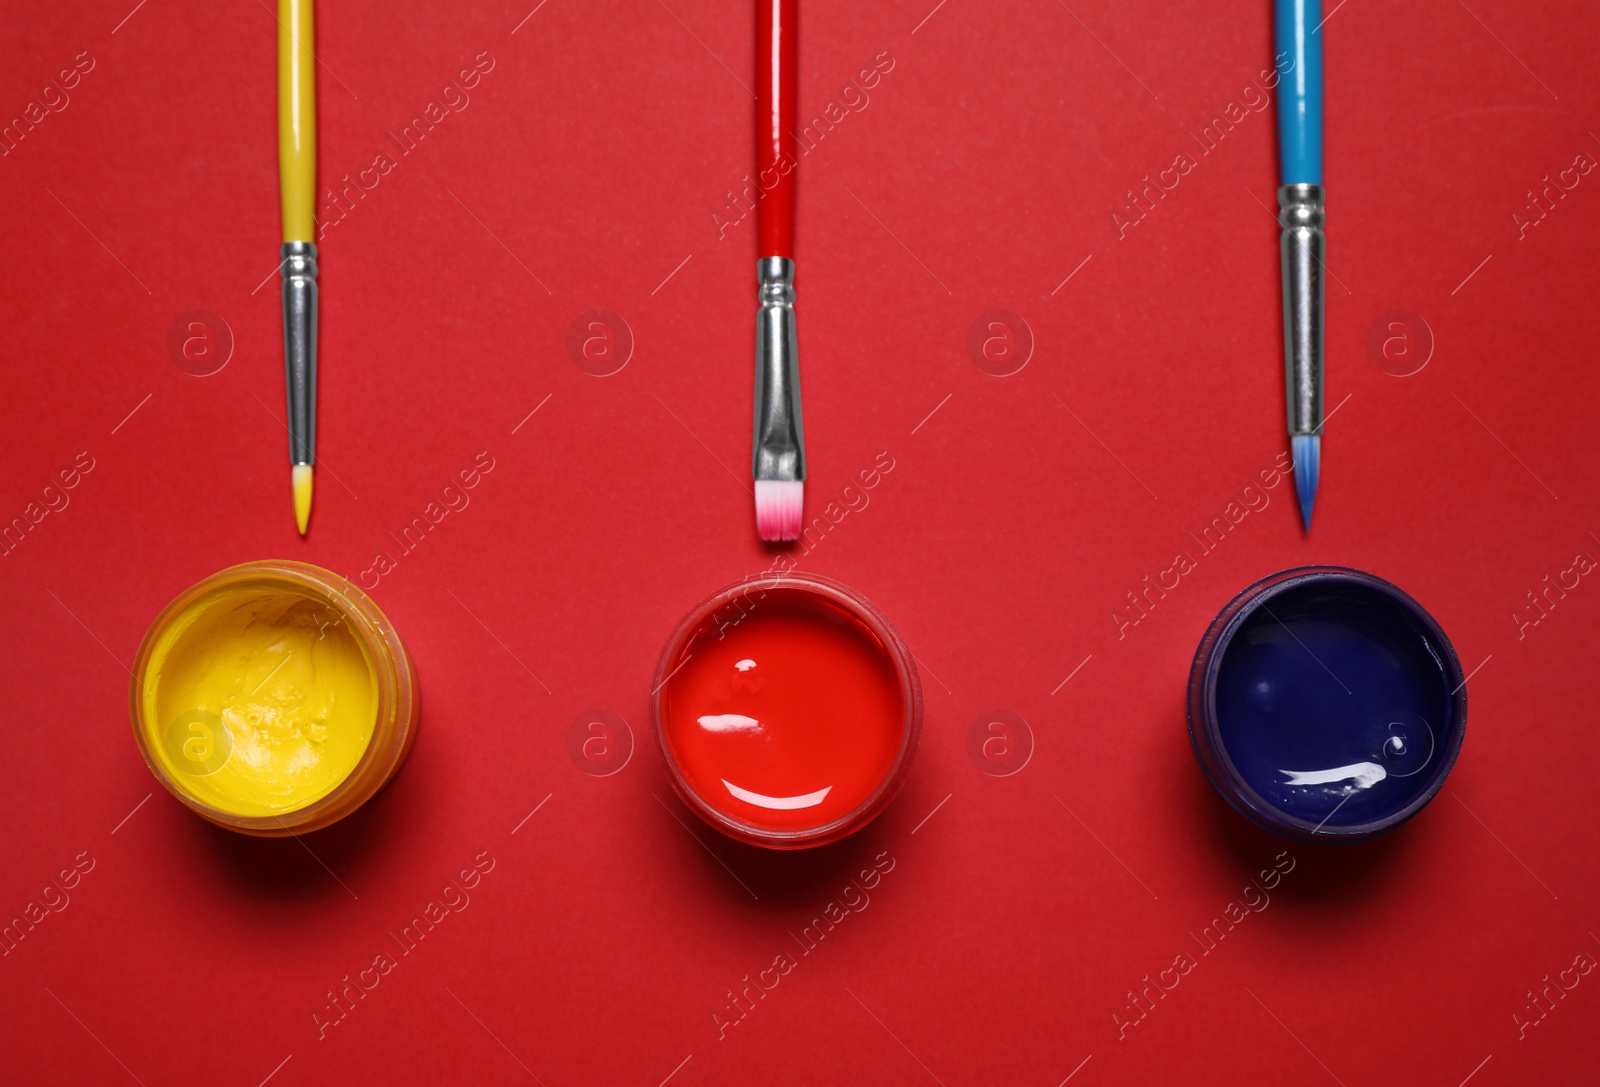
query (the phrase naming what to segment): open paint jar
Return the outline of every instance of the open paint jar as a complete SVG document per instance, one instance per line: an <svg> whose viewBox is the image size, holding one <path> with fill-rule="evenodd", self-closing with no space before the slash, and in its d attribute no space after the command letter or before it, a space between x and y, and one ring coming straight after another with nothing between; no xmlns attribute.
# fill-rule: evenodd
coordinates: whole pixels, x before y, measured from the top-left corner
<svg viewBox="0 0 1600 1087"><path fill-rule="evenodd" d="M833 842L861 828L888 805L903 783L919 741L922 717L921 691L911 654L884 616L864 596L818 575L788 574L754 576L722 589L692 610L668 639L652 687L652 723L674 787L686 803L710 825L741 841L774 848L801 848Z"/></svg>
<svg viewBox="0 0 1600 1087"><path fill-rule="evenodd" d="M1269 830L1304 841L1333 842L1362 840L1394 828L1414 816L1440 790L1461 749L1468 705L1459 661L1442 629L1416 601L1387 581L1353 569L1308 566L1282 572L1255 583L1229 603L1206 631L1193 662L1188 691L1188 724L1195 751L1212 784L1237 810Z"/></svg>
<svg viewBox="0 0 1600 1087"><path fill-rule="evenodd" d="M152 773L183 803L209 821L247 834L273 836L312 831L344 817L374 795L399 769L414 742L420 705L416 674L403 644L376 604L353 583L325 569L292 561L264 561L227 568L186 590L163 610L146 633L132 669L131 714L135 738Z"/></svg>

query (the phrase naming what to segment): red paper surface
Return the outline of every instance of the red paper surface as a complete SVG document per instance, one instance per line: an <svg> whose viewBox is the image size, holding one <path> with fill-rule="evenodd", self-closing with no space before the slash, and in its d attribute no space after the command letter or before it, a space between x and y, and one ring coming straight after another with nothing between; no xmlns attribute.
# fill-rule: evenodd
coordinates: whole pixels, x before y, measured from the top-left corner
<svg viewBox="0 0 1600 1087"><path fill-rule="evenodd" d="M291 521L278 301L274 22L269 6L8 5L0 112L41 118L0 160L6 520L56 503L3 559L0 916L43 916L0 961L0 1078L9 1083L818 1083L1583 1083L1595 1079L1600 976L1569 969L1600 957L1592 782L1600 586L1548 589L1600 550L1593 440L1600 174L1572 169L1600 155L1595 13L1582 3L1339 4L1326 23L1329 422L1314 536L1301 536L1289 483L1245 491L1284 448L1273 116L1251 84L1272 62L1266 4L809 3L802 14L801 116L835 118L801 163L798 251L810 514L840 518L797 562L858 588L889 613L925 668L925 742L903 796L863 834L812 854L768 854L720 839L671 797L648 727L648 678L672 624L702 595L767 565L747 490L755 222L729 205L751 165L753 10L736 3L324 4L318 19L321 178L355 202L323 236L318 491L309 539ZM179 590L227 564L265 557L305 558L366 581L414 653L424 693L423 728L409 764L386 792L344 823L302 840L248 840L206 825L157 787L128 731L126 669L151 618ZM1354 565L1396 581L1438 617L1471 675L1468 740L1448 787L1401 833L1338 851L1280 842L1236 818L1201 777L1184 728L1184 684L1195 643L1224 601L1264 573L1311 561ZM1245 515L1136 623L1128 601L1233 502ZM411 551L395 539L480 452L494 467ZM1193 165L1118 238L1129 198L1183 154ZM1135 1023L1129 997L1183 953L1196 964ZM631 732L631 758L583 745L591 719ZM1021 718L1032 752L984 743L989 722ZM377 984L324 1030L344 978ZM1285 850L1294 864L1263 897L1245 888ZM430 905L442 920L408 953L397 939ZM1200 939L1231 906L1241 921L1207 954ZM68 101L42 88L83 55ZM476 59L488 69L464 95L444 88ZM475 861L488 868L463 895L445 888ZM44 491L82 453L76 487Z"/></svg>

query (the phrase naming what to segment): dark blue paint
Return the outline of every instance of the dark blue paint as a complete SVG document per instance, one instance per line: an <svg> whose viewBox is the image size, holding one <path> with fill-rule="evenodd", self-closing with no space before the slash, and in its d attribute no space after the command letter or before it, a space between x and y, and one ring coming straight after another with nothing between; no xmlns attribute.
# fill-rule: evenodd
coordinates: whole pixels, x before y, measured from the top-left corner
<svg viewBox="0 0 1600 1087"><path fill-rule="evenodd" d="M1220 615L1202 646L1191 688L1191 729L1203 764L1221 791L1240 809L1275 830L1320 840L1368 836L1411 816L1441 786L1460 745L1466 715L1460 668L1446 638L1422 607L1387 583L1356 571L1319 568L1286 572L1249 589ZM1294 783L1286 772L1328 771L1363 764L1382 767L1384 777L1361 789L1355 776L1319 784Z"/></svg>

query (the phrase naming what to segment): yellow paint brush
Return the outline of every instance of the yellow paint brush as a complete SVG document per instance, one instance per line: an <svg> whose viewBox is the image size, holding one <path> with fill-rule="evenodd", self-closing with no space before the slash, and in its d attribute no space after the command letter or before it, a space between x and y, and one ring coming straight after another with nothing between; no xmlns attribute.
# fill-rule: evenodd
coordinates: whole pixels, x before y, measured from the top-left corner
<svg viewBox="0 0 1600 1087"><path fill-rule="evenodd" d="M306 534L311 504L315 446L317 342L317 251L314 241L314 210L316 189L316 129L313 0L278 0L278 93L280 182L283 240L280 257L288 413L294 510L299 533Z"/></svg>

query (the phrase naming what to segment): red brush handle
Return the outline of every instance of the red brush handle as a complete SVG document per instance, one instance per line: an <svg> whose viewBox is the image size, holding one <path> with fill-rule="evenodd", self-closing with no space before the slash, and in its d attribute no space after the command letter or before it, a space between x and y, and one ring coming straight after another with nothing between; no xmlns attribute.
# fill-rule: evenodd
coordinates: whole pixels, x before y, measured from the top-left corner
<svg viewBox="0 0 1600 1087"><path fill-rule="evenodd" d="M759 257L793 258L797 157L789 151L797 124L797 0L757 0L757 42L756 180L764 194L757 204Z"/></svg>

